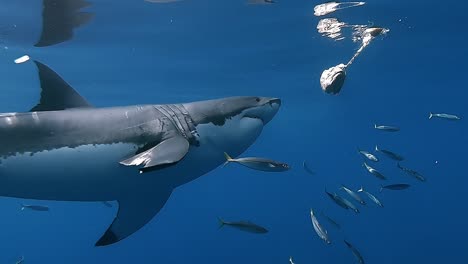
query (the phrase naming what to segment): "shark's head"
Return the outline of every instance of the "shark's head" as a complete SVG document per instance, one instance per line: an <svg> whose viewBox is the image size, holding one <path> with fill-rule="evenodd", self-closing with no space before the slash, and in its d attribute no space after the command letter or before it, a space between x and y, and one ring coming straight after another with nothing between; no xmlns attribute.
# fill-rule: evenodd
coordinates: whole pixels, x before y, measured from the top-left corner
<svg viewBox="0 0 468 264"><path fill-rule="evenodd" d="M280 108L281 100L276 98L260 97L233 97L221 99L197 102L184 105L194 122L202 141L204 141L215 146L219 151L231 153L234 155L238 155L247 149L256 139L260 134L264 126L273 118Z"/></svg>
<svg viewBox="0 0 468 264"><path fill-rule="evenodd" d="M195 124L195 125L211 123L217 126L223 126L228 121L237 118L256 119L260 120L263 125L267 124L272 119L279 109L281 104L281 100L276 98L260 97L231 97L222 99L212 100L190 103L184 105L189 112Z"/></svg>

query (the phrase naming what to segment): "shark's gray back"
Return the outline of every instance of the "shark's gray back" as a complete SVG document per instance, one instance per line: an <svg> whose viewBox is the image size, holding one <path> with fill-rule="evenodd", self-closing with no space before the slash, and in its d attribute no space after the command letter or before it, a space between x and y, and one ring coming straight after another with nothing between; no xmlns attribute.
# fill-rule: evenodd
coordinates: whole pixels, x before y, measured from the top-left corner
<svg viewBox="0 0 468 264"><path fill-rule="evenodd" d="M197 133L190 117L181 105L137 105L137 106L103 108L82 108L58 111L54 111L19 113L10 113L0 114L0 156L4 157L28 152L32 153L66 147L72 148L84 145L92 145L126 143L132 143L145 149L145 145L153 145L153 146L174 133L180 133L192 143L196 144L193 134Z"/></svg>

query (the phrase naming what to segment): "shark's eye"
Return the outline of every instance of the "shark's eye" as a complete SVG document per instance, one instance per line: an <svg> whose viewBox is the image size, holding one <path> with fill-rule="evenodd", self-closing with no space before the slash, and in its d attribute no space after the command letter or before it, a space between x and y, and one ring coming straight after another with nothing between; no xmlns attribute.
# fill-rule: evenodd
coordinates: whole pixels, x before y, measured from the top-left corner
<svg viewBox="0 0 468 264"><path fill-rule="evenodd" d="M260 102L260 98L257 97L255 100L257 101L255 102Z"/></svg>

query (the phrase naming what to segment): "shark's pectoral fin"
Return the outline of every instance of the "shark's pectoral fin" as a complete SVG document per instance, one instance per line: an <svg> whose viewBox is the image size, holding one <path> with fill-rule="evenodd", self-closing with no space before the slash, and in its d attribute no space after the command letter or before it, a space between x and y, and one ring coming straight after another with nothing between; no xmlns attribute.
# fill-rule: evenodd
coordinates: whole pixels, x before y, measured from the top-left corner
<svg viewBox="0 0 468 264"><path fill-rule="evenodd" d="M73 108L92 107L86 100L67 83L56 73L51 69L45 65L37 61L34 61L38 69L41 88L40 102L29 111L52 111L63 110Z"/></svg>
<svg viewBox="0 0 468 264"><path fill-rule="evenodd" d="M96 242L95 246L106 246L117 242L129 236L140 229L152 219L163 207L172 193L172 188L168 188L164 190L158 189L157 191L153 190L145 193L139 193L135 196L128 196L118 200L119 208L116 216L113 222L100 239Z"/></svg>
<svg viewBox="0 0 468 264"><path fill-rule="evenodd" d="M119 163L128 166L137 166L144 165L144 167L140 169L140 172L145 172L165 167L169 165L172 165L180 161L187 153L189 149L189 143L184 137L180 136L176 136L165 140L160 143L154 147L136 155L128 159L122 161Z"/></svg>

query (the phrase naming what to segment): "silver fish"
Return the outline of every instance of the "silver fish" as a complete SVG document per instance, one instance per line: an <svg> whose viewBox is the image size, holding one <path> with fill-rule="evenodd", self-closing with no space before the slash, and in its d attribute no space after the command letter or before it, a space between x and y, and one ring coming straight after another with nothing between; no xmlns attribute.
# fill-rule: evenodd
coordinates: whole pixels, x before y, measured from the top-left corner
<svg viewBox="0 0 468 264"><path fill-rule="evenodd" d="M267 159L255 157L251 157L239 158L235 159L231 157L226 153L224 153L226 160L225 165L231 162L235 162L252 169L269 172L281 172L286 171L290 169L290 166L287 164Z"/></svg>
<svg viewBox="0 0 468 264"><path fill-rule="evenodd" d="M230 226L243 231L251 233L263 234L268 232L269 231L265 228L249 221L241 221L227 222L220 218L218 218L220 224L219 228L221 228L226 225Z"/></svg>
<svg viewBox="0 0 468 264"><path fill-rule="evenodd" d="M341 189L345 191L350 196L358 202L363 205L367 204L366 203L358 194L350 189L343 185L342 185Z"/></svg>
<svg viewBox="0 0 468 264"><path fill-rule="evenodd" d="M339 196L335 193L330 193L325 190L326 194L338 205L343 208L347 210L349 207L344 201L344 199Z"/></svg>
<svg viewBox="0 0 468 264"><path fill-rule="evenodd" d="M413 177L414 177L419 180L424 182L425 181L426 181L425 177L416 171L402 166L401 167L400 163L397 163L398 168L400 169L404 172Z"/></svg>
<svg viewBox="0 0 468 264"><path fill-rule="evenodd" d="M375 124L374 127L375 129L389 132L396 132L400 130L398 127L393 126L379 125Z"/></svg>
<svg viewBox="0 0 468 264"><path fill-rule="evenodd" d="M388 150L383 149L379 149L377 145L375 147L375 151L380 152L384 154L388 157L394 160L400 161L404 160L404 157Z"/></svg>
<svg viewBox="0 0 468 264"><path fill-rule="evenodd" d="M377 157L371 153L370 152L358 149L358 152L366 158L371 161L377 162L379 161Z"/></svg>
<svg viewBox="0 0 468 264"><path fill-rule="evenodd" d="M443 119L451 120L455 121L457 120L461 120L461 118L455 115L442 113L438 114L431 113L430 112L429 119L433 119L431 118L435 117Z"/></svg>
<svg viewBox="0 0 468 264"><path fill-rule="evenodd" d="M384 191L383 190L383 189L394 190L403 190L408 188L411 186L408 184L392 184L390 185L381 185L380 192Z"/></svg>
<svg viewBox="0 0 468 264"><path fill-rule="evenodd" d="M35 211L49 211L49 207L45 206L37 205L29 205L21 204L21 209L22 211L26 209L32 210Z"/></svg>
<svg viewBox="0 0 468 264"><path fill-rule="evenodd" d="M314 214L313 210L311 208L310 213L313 226L313 227L317 234L322 240L326 242L326 244L331 244L331 242L328 236L327 232L320 224Z"/></svg>
<svg viewBox="0 0 468 264"><path fill-rule="evenodd" d="M292 257L290 256L289 260L290 264L295 264Z"/></svg>
<svg viewBox="0 0 468 264"><path fill-rule="evenodd" d="M345 204L346 204L348 208L352 209L355 213L359 213L359 209L352 203L348 200L344 198L340 197Z"/></svg>
<svg viewBox="0 0 468 264"><path fill-rule="evenodd" d="M344 242L347 246L352 252L353 254L356 258L360 264L364 264L365 263L363 258L359 251L350 243L345 240L344 241Z"/></svg>
<svg viewBox="0 0 468 264"><path fill-rule="evenodd" d="M363 162L365 163L363 164L369 173L373 174L375 176L380 179L385 180L386 180L386 177L381 173L367 164L367 163Z"/></svg>
<svg viewBox="0 0 468 264"><path fill-rule="evenodd" d="M375 203L381 207L385 207L383 205L375 196L368 192L364 190L362 186L361 187L358 191L359 192L363 192Z"/></svg>

